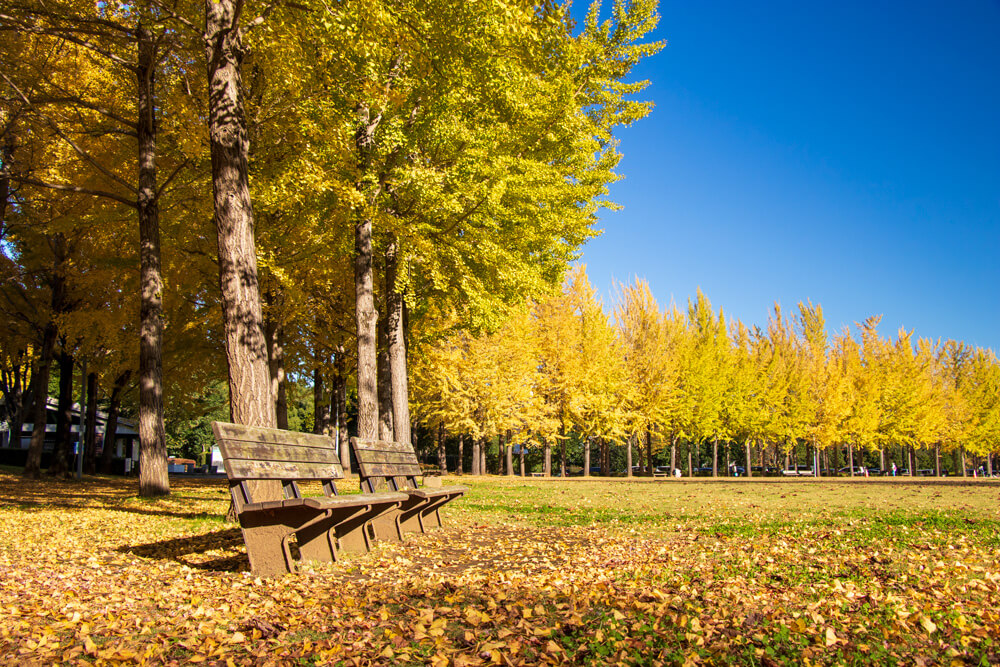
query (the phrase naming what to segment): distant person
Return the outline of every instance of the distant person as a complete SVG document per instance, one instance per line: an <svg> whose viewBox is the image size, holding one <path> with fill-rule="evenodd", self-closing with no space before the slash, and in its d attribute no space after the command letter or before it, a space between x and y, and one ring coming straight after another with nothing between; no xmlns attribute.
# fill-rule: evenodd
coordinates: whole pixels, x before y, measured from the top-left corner
<svg viewBox="0 0 1000 667"><path fill-rule="evenodd" d="M869 477L868 469L866 467L862 466L861 469L861 471L864 477Z"/></svg>
<svg viewBox="0 0 1000 667"><path fill-rule="evenodd" d="M895 477L897 473L897 468L895 463L894 462L891 464L891 468L892 476Z"/></svg>
<svg viewBox="0 0 1000 667"><path fill-rule="evenodd" d="M675 478L681 478L682 474L680 469L679 468L675 468L673 474Z"/></svg>

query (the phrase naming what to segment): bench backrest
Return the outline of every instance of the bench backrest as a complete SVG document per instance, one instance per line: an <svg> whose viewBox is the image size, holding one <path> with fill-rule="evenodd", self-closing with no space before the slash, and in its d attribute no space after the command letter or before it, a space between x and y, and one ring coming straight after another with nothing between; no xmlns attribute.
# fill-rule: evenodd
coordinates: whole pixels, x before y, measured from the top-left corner
<svg viewBox="0 0 1000 667"><path fill-rule="evenodd" d="M373 493L385 486L394 491L418 488L417 478L423 474L411 443L376 440L369 440L351 437L351 445L358 465L362 490Z"/></svg>
<svg viewBox="0 0 1000 667"><path fill-rule="evenodd" d="M343 469L331 438L328 436L240 425L222 422L213 422L213 431L221 452L236 510L240 511L244 504L254 502L248 482L267 480L280 480L286 498L300 498L301 494L296 481L320 480L326 495L336 495L335 480L344 478Z"/></svg>

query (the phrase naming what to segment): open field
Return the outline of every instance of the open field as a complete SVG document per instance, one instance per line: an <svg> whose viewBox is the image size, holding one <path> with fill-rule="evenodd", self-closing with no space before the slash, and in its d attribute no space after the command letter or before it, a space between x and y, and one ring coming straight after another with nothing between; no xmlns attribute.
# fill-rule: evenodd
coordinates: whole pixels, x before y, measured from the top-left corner
<svg viewBox="0 0 1000 667"><path fill-rule="evenodd" d="M1000 657L1000 485L899 482L864 484L834 481L702 482L552 481L465 477L472 493L445 511L446 530L271 581L249 574L239 531L220 519L228 504L225 482L175 479L170 499L136 499L134 482L108 479L30 483L0 471L0 662L5 664L134 662L413 664L627 663L632 664L996 664Z"/></svg>

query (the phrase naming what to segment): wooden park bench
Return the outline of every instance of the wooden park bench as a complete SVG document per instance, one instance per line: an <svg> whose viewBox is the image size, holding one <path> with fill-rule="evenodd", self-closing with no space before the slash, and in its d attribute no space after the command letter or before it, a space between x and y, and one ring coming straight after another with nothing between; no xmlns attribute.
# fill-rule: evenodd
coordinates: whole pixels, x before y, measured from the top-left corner
<svg viewBox="0 0 1000 667"><path fill-rule="evenodd" d="M275 574L293 571L295 562L291 547L293 536L302 560L336 561L338 549L352 551L371 550L370 533L373 520L400 507L410 499L407 494L398 492L337 496L335 481L344 477L343 469L330 437L326 436L214 422L213 430L222 455L234 508L240 523L252 571L259 574ZM279 481L285 498L256 500L252 492L253 482ZM320 481L325 496L303 497L298 485L299 481Z"/></svg>
<svg viewBox="0 0 1000 667"><path fill-rule="evenodd" d="M352 436L350 443L358 465L362 492L375 493L380 489L407 493L407 500L395 511L381 516L373 522L378 538L402 541L404 532L427 532L428 527L442 527L439 510L442 506L466 493L468 489L462 486L455 486L431 488L418 486L417 477L422 474L417 457L410 443L360 439Z"/></svg>

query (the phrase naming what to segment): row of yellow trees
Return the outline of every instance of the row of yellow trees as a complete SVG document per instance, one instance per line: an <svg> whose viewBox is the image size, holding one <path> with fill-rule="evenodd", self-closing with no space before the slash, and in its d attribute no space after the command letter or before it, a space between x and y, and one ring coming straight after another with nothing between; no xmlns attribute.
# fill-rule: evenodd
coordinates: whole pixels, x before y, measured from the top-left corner
<svg viewBox="0 0 1000 667"><path fill-rule="evenodd" d="M746 465L787 465L796 453L807 449L811 467L859 466L867 459L884 468L900 453L899 466L915 470L918 448L933 454L936 471L941 474L941 453L954 453L957 468L966 469L966 453L983 458L992 473L991 453L1000 452L1000 365L993 352L954 341L933 342L902 329L892 340L878 333L879 317L867 318L855 332L828 333L821 306L805 302L791 318L776 305L765 328L751 328L714 310L701 291L686 307L660 308L645 281L620 287L613 307L607 313L581 267L571 271L560 293L521 308L495 333L475 335L465 331L448 335L422 349L413 373L415 417L435 431L468 437L473 447L472 472L484 472L483 448L497 438L505 448L507 471L512 472L512 454L533 447L541 449L545 474L552 474L552 449L557 448L559 472L567 472L567 443L581 443L585 475L591 469L593 444L599 445L598 463L606 472L611 445L624 446L626 467L631 472L635 447L642 469L669 456L670 468L681 467L681 447L687 450L687 472L691 473L704 446L714 475L719 473L719 446L736 447Z"/></svg>

